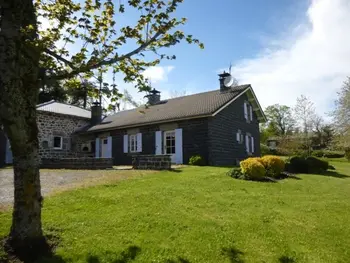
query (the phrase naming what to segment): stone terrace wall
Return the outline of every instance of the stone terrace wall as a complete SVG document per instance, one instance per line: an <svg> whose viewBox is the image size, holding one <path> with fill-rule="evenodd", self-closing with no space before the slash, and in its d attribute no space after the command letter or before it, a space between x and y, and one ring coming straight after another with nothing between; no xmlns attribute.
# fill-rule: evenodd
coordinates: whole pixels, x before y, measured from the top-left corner
<svg viewBox="0 0 350 263"><path fill-rule="evenodd" d="M41 158L62 158L69 157L86 156L90 154L86 153L83 153L79 147L82 143L80 138L76 136L73 137L72 134L77 130L89 124L90 120L84 118L53 113L48 112L38 111L37 114L37 123L39 131L39 154ZM53 144L54 136L59 136L63 137L63 145L62 149L54 149Z"/></svg>
<svg viewBox="0 0 350 263"><path fill-rule="evenodd" d="M90 170L103 169L112 168L113 164L113 159L111 158L63 158L59 159L42 159L41 162L41 168L54 169L73 169Z"/></svg>
<svg viewBox="0 0 350 263"><path fill-rule="evenodd" d="M133 169L142 170L167 170L171 169L171 159L170 155L134 155L136 156L132 156L132 161Z"/></svg>

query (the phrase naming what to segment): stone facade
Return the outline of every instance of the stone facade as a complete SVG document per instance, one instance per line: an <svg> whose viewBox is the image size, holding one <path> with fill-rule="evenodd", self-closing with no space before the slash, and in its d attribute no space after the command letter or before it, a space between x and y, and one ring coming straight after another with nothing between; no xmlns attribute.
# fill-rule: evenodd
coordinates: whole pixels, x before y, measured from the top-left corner
<svg viewBox="0 0 350 263"><path fill-rule="evenodd" d="M83 144L88 143L86 144L94 143L94 136L80 136L74 135L74 132L82 128L90 123L90 119L60 114L41 111L37 111L37 123L39 131L39 154L41 158L54 158L83 157L94 156L94 152L91 145L87 151L83 151L82 146ZM54 147L54 137L62 137L62 143L60 148Z"/></svg>
<svg viewBox="0 0 350 263"><path fill-rule="evenodd" d="M41 168L54 169L87 169L85 170L103 169L112 168L113 164L113 159L111 158L87 158L81 157L83 158L75 158L47 159L42 159L41 162Z"/></svg>
<svg viewBox="0 0 350 263"><path fill-rule="evenodd" d="M171 159L170 155L136 155L132 157L132 163L133 169L142 170L167 170L171 169Z"/></svg>

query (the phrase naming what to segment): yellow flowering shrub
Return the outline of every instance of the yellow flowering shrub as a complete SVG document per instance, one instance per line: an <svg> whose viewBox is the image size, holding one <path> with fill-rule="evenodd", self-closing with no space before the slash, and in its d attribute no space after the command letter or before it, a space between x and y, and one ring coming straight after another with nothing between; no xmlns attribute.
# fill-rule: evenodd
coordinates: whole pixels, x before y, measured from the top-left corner
<svg viewBox="0 0 350 263"><path fill-rule="evenodd" d="M240 166L243 174L250 179L255 180L262 180L266 173L266 171L264 167L261 163L261 162L256 159L258 158L249 158L245 160L240 162Z"/></svg>
<svg viewBox="0 0 350 263"><path fill-rule="evenodd" d="M285 166L285 163L280 157L271 155L268 155L261 158L260 158L263 165L265 167L267 176L270 176L275 178L279 176L284 170Z"/></svg>

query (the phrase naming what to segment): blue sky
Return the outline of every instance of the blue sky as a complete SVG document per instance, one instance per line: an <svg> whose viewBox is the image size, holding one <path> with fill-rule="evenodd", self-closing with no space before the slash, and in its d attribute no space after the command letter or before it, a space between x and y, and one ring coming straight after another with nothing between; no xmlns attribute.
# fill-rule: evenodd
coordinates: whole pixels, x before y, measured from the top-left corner
<svg viewBox="0 0 350 263"><path fill-rule="evenodd" d="M188 23L183 29L186 33L192 34L205 43L205 49L201 50L195 46L184 43L168 51L178 56L176 61L163 61L160 66L146 71L145 75L151 78L153 86L160 90L164 98L168 98L175 91L185 92L191 94L209 90L218 89L218 72L224 69L228 69L230 62L233 66L232 72L241 84L250 83L255 91L259 100L263 107L276 103L294 106L297 97L303 94L309 97L315 104L318 114L325 116L332 109L336 95L347 75L350 75L350 37L347 33L350 26L350 1L346 0L200 0L186 0L179 7L177 15L188 18ZM127 88L137 100L142 98L130 84L121 84L120 89Z"/></svg>

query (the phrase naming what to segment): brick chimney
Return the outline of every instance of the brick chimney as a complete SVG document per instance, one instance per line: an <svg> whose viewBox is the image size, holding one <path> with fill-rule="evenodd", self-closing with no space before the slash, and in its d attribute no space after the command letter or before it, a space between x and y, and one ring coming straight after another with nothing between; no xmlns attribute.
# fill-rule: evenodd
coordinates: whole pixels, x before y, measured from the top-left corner
<svg viewBox="0 0 350 263"><path fill-rule="evenodd" d="M91 125L96 125L100 123L102 119L102 107L98 101L96 101L93 104L92 108L91 106Z"/></svg>
<svg viewBox="0 0 350 263"><path fill-rule="evenodd" d="M160 102L160 91L158 91L153 88L149 93L149 94L144 97L147 97L148 99L148 104L150 105L154 105Z"/></svg>
<svg viewBox="0 0 350 263"><path fill-rule="evenodd" d="M231 77L231 74L224 71L223 73L219 74L220 90L221 92L229 90L229 87L226 87L224 83L224 82L227 77Z"/></svg>

